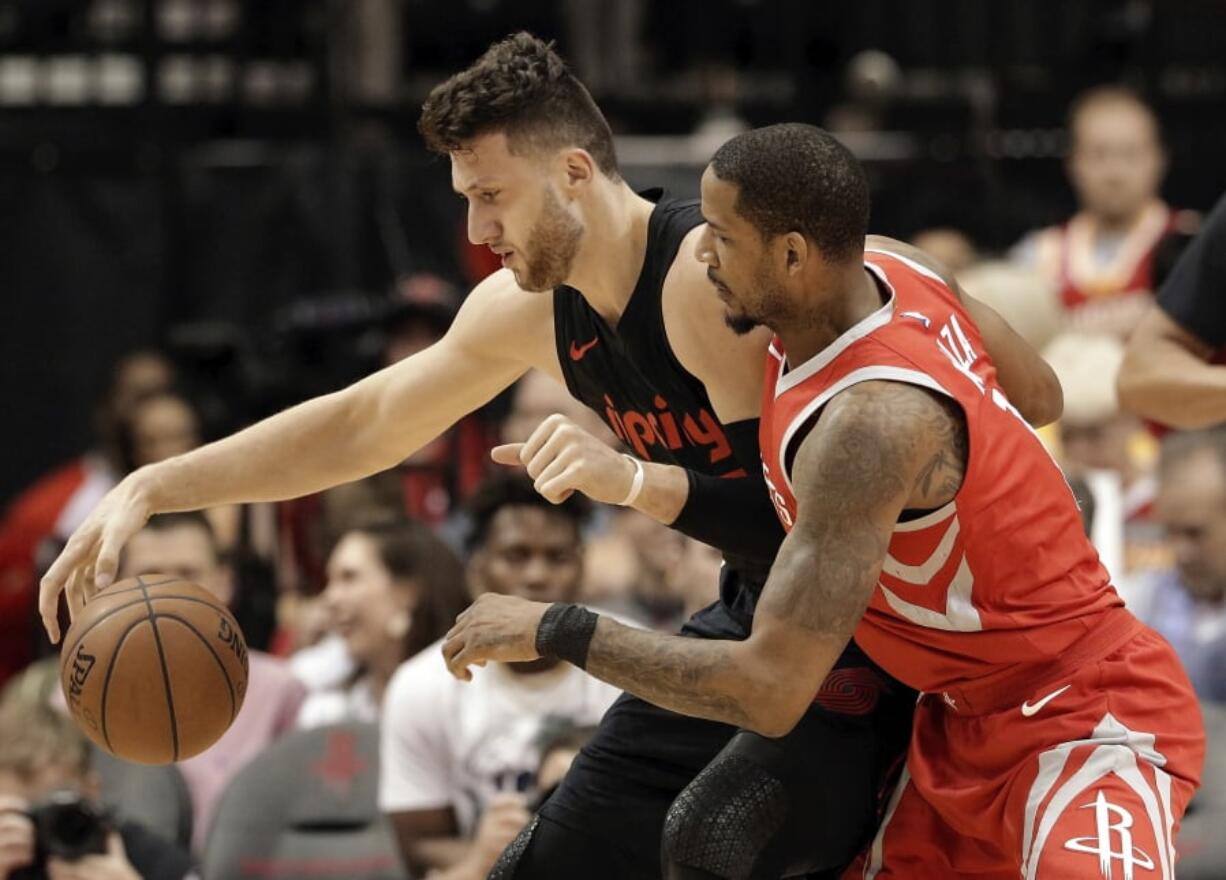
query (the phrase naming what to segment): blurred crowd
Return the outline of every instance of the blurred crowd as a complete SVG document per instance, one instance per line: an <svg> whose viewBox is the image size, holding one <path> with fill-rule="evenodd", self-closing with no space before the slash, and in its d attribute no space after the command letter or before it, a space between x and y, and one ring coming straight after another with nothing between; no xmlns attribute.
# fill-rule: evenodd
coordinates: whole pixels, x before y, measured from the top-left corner
<svg viewBox="0 0 1226 880"><path fill-rule="evenodd" d="M543 500L521 474L490 463L489 450L498 443L523 441L546 416L560 411L616 446L608 427L547 376L531 372L494 405L452 427L434 443L388 472L301 500L156 516L124 551L121 577L160 571L202 584L233 610L250 643L250 686L237 722L212 749L175 767L131 768L92 750L63 714L55 656L36 622L37 577L94 504L129 471L202 444L203 406L218 390L185 389L178 362L158 349L132 351L115 365L96 413L91 449L38 480L7 505L0 534L0 880L22 876L38 860L51 877L305 876L384 877L484 878L502 848L524 827L617 693L569 665L545 661L479 669L470 684L448 675L437 642L473 597L489 590L544 601L579 601L644 627L674 632L688 614L715 600L719 554L632 511L569 499L557 507ZM1174 432L1123 407L1115 389L1130 338L1201 221L1160 197L1167 162L1159 121L1146 102L1124 88L1101 87L1079 97L1069 110L1067 175L1079 207L1063 224L1030 232L1005 254L984 254L962 229L924 229L912 241L948 265L968 292L993 306L1050 361L1065 388L1064 416L1041 434L1082 503L1085 525L1128 605L1175 645L1204 704L1212 745L1201 816L1221 808L1226 706L1226 425ZM399 283L373 327L384 366L440 339L462 297L446 280L420 275ZM107 833L70 875L54 846L54 793L67 788L106 818ZM1194 807L1180 848L1189 864L1214 843Z"/></svg>

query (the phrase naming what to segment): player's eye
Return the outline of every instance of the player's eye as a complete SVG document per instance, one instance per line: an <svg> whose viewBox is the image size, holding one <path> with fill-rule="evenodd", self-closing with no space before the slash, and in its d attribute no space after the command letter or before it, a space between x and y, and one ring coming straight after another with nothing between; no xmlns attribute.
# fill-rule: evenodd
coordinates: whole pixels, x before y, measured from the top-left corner
<svg viewBox="0 0 1226 880"><path fill-rule="evenodd" d="M497 191L484 191L479 194L479 198L486 204L492 204L495 200L497 195Z"/></svg>

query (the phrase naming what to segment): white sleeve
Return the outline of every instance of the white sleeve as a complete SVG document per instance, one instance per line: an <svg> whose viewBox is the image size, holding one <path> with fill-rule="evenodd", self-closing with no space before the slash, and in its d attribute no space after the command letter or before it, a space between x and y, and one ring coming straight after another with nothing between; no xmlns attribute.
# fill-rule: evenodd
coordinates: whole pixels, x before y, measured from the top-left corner
<svg viewBox="0 0 1226 880"><path fill-rule="evenodd" d="M439 655L438 671L429 663L419 662L433 658L419 657L401 666L390 681L384 698L380 735L379 808L386 813L440 808L453 805L457 796L453 782L451 754L445 728L447 721L445 693L447 682L440 689L436 674L448 675Z"/></svg>

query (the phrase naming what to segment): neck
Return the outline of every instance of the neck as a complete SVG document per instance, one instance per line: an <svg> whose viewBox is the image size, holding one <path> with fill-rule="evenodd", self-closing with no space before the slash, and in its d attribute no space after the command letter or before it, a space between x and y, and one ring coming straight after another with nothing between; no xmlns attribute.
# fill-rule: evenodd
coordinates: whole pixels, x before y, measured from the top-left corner
<svg viewBox="0 0 1226 880"><path fill-rule="evenodd" d="M1133 228L1154 201L1148 199L1133 210L1114 215L1098 214L1092 215L1096 225L1095 231L1097 235L1124 235Z"/></svg>
<svg viewBox="0 0 1226 880"><path fill-rule="evenodd" d="M627 306L641 272L646 252L648 224L653 207L652 203L638 195L625 182L602 180L599 185L600 189L585 209L586 232L566 283L580 292L594 310L611 326L615 326Z"/></svg>
<svg viewBox="0 0 1226 880"><path fill-rule="evenodd" d="M799 302L792 314L775 329L784 344L789 363L794 366L807 361L835 341L838 337L881 307L883 303L882 294L875 279L863 265L862 258L845 265L828 270Z"/></svg>
<svg viewBox="0 0 1226 880"><path fill-rule="evenodd" d="M402 646L398 643L393 647L389 646L382 655L366 665L366 671L370 684L372 695L376 703L381 703L384 691L390 679L404 658Z"/></svg>

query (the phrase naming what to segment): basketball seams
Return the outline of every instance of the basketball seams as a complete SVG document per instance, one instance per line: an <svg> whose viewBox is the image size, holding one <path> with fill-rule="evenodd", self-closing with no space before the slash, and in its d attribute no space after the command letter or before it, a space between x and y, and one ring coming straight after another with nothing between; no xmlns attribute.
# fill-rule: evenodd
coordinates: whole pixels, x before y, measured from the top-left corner
<svg viewBox="0 0 1226 880"><path fill-rule="evenodd" d="M83 668L82 682L94 660L84 652L99 655L101 669L94 673L89 701L81 706L86 715L98 710L101 722L85 731L111 754L132 753L132 760L165 763L178 762L204 742L217 740L217 728L222 732L233 724L239 713L248 672L242 633L232 613L205 589L182 578L153 575L156 580L138 575L116 590L103 591L77 616L78 631L62 642L59 679L66 696L74 668ZM213 680L212 668L222 675L231 712L221 728L222 718L216 714L220 695ZM167 715L155 705L156 679L151 651L157 654ZM220 625L219 643L229 641L237 662L228 657L221 644L213 645L209 634ZM208 715L177 718L178 707L191 711L196 704L208 707ZM193 638L204 646L214 663L214 667L194 655ZM161 618L184 627L184 633L162 628ZM134 727L126 708L130 705L141 719ZM149 641L139 628L147 621L154 637ZM178 660L192 657L189 672ZM84 718L73 712L79 726L85 727ZM135 691L127 685L140 679ZM111 686L118 687L113 700L110 693ZM73 657L86 656L74 666ZM206 690L198 695L195 683ZM160 727L169 719L168 729Z"/></svg>
<svg viewBox="0 0 1226 880"><path fill-rule="evenodd" d="M144 600L138 598L108 610L91 623L88 628L83 631L70 646L62 649L62 656L70 657L86 636L91 632L101 623L121 611L140 605Z"/></svg>
<svg viewBox="0 0 1226 880"><path fill-rule="evenodd" d="M147 601L146 598L136 598L104 612L83 631L70 646L62 650L63 656L71 656L84 637L101 623L120 611L133 607ZM177 594L164 594L147 598L154 601L165 598L173 598L207 605L223 610L229 615L229 610L196 597ZM183 581L177 577L164 581L160 581L146 586L152 588ZM143 588L138 586L114 592L109 592L105 594L107 598Z"/></svg>
<svg viewBox="0 0 1226 880"><path fill-rule="evenodd" d="M206 647L216 662L227 685L231 703L231 725L237 716L238 708L233 684L230 679L229 672L219 654L195 625L188 620L175 614L154 611L154 621L162 619L173 620L188 628Z"/></svg>
<svg viewBox="0 0 1226 880"><path fill-rule="evenodd" d="M109 750L113 752L108 731L107 710L107 704L110 681L119 655L124 643L131 633L143 623L152 623L147 616L131 623L116 642L111 652L102 688L100 711L103 737Z"/></svg>
<svg viewBox="0 0 1226 880"><path fill-rule="evenodd" d="M171 733L173 749L172 761L178 761L180 750L178 728L172 689L164 651L152 603L139 575L136 580L142 589L148 609L148 614L147 618L150 622L165 689L167 706L171 725Z"/></svg>

